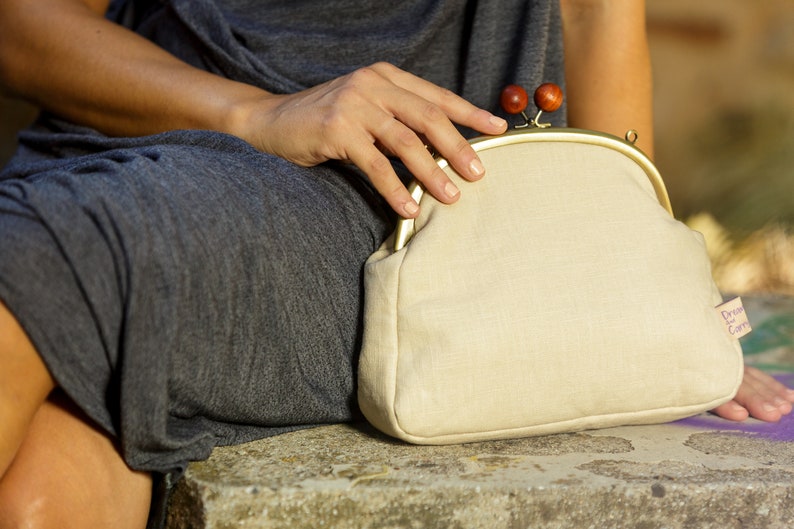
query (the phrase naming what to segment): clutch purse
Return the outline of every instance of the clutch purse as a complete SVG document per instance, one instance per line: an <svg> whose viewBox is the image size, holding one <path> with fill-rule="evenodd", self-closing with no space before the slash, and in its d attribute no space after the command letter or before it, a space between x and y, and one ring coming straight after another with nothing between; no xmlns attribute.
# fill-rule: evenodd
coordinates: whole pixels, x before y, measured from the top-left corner
<svg viewBox="0 0 794 529"><path fill-rule="evenodd" d="M743 377L742 351L737 338L726 331L726 311L734 316L744 311L735 304L715 310L723 301L714 281L702 236L674 218L663 181L650 159L633 145L637 135L631 130L625 139L585 130L547 127L539 123L542 107L536 118L501 136L476 138L470 142L487 169L487 176L474 184L463 179L440 158L438 164L463 192L455 205L442 205L415 183L411 191L421 202L421 214L414 220L401 219L394 234L365 264L364 336L359 366L358 401L366 419L382 432L415 444L443 444L511 438L631 424L667 422L710 409L733 398Z"/></svg>

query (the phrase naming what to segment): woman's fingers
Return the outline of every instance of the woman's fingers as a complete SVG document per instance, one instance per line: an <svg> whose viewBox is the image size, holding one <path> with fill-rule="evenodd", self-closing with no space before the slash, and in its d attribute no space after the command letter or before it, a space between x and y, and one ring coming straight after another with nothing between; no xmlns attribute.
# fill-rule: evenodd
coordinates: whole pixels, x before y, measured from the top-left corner
<svg viewBox="0 0 794 529"><path fill-rule="evenodd" d="M370 67L398 86L436 105L454 122L476 130L481 133L491 135L497 135L505 132L507 128L507 122L503 119L477 107L455 93L416 76L387 63L379 63Z"/></svg>
<svg viewBox="0 0 794 529"><path fill-rule="evenodd" d="M323 135L326 140L324 157L350 160L364 172L378 191L398 214L410 218L418 214L419 207L396 174L386 154L399 158L432 195L444 203L451 203L458 199L459 191L446 174L441 170L426 146L429 141L438 154L447 157L456 169L465 177L473 180L481 177L484 171L475 152L455 127L441 108L410 91L403 89L381 75L373 68L365 68L351 74L336 86L328 98L320 98L327 106L327 113L323 122Z"/></svg>
<svg viewBox="0 0 794 529"><path fill-rule="evenodd" d="M474 150L453 124L453 122L472 128L484 134L500 134L506 130L507 124L503 119L477 107L452 92L387 64L376 64L371 68L402 89L394 97L384 101L385 108L398 120L412 130L426 138L437 153L447 159L452 167L463 177L470 180L477 180L483 176L485 168ZM445 197L436 193L439 186L428 186L433 195L443 201ZM427 185L423 177L430 177L425 173L421 174L413 173L421 181ZM396 152L397 156L407 162L402 152Z"/></svg>
<svg viewBox="0 0 794 529"><path fill-rule="evenodd" d="M506 122L484 110L478 108L451 92L388 64L380 63L300 93L281 97L280 102L266 110L258 142L265 151L274 153L301 165L309 166L333 159L350 161L359 167L396 212L406 217L416 217L419 208L398 177L385 153L400 159L411 172L433 196L446 204L456 201L460 192L433 159L426 146L430 144L436 153L446 158L454 169L465 178L475 181L484 175L484 168L475 151L457 129L454 123L466 126L485 134L499 134L506 130Z"/></svg>
<svg viewBox="0 0 794 529"><path fill-rule="evenodd" d="M379 142L387 151L400 158L410 172L423 183L424 187L436 198L445 203L451 203L458 199L459 190L439 166L420 137L414 131L398 120L392 119L387 131L382 131Z"/></svg>
<svg viewBox="0 0 794 529"><path fill-rule="evenodd" d="M463 137L443 111L436 105L411 94L407 92L406 99L413 99L417 101L407 101L402 105L393 109L396 118L412 130L424 135L437 153L447 159L455 170L463 177L469 180L476 180L482 177L485 171L482 163L476 153L467 140ZM420 180L424 181L421 175L416 175ZM402 153L396 153L403 159Z"/></svg>
<svg viewBox="0 0 794 529"><path fill-rule="evenodd" d="M349 150L348 159L366 174L370 181L379 193L389 204L394 211L403 217L412 218L418 214L419 206L412 197L396 174L389 159L373 144L362 143L356 147Z"/></svg>
<svg viewBox="0 0 794 529"><path fill-rule="evenodd" d="M460 192L440 168L433 157L416 134L402 123L390 117L380 131L372 136L379 137L377 142L368 141L364 138L351 142L346 152L346 158L362 170L368 177L373 185L397 213L404 217L413 218L418 214L420 208L395 172L391 160L382 152L385 150L400 158L411 173L421 180L427 190L444 203L453 203L457 198Z"/></svg>

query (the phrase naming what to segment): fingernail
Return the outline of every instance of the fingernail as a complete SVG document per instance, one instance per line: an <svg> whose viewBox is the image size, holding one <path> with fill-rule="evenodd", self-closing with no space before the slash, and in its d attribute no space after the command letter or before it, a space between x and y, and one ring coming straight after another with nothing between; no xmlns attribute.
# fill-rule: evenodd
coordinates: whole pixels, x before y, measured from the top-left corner
<svg viewBox="0 0 794 529"><path fill-rule="evenodd" d="M490 123L496 127L505 128L507 125L507 121L497 116L491 116L489 120Z"/></svg>
<svg viewBox="0 0 794 529"><path fill-rule="evenodd" d="M409 201L404 204L404 212L410 217L415 215L419 210L419 206L414 202L413 201Z"/></svg>
<svg viewBox="0 0 794 529"><path fill-rule="evenodd" d="M460 192L460 190L451 182L447 182L444 188L444 192L449 198L453 198L457 196Z"/></svg>
<svg viewBox="0 0 794 529"><path fill-rule="evenodd" d="M480 159L476 158L471 161L469 168L472 176L479 177L483 175L485 171Z"/></svg>
<svg viewBox="0 0 794 529"><path fill-rule="evenodd" d="M762 407L764 411L769 411L767 412L776 411L777 409L777 407L769 403L765 403Z"/></svg>

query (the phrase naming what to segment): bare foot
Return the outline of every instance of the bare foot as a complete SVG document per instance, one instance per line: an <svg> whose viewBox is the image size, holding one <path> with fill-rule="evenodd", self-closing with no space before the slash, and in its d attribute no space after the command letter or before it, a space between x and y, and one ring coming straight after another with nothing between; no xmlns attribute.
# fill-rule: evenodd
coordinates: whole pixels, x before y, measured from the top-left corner
<svg viewBox="0 0 794 529"><path fill-rule="evenodd" d="M750 417L769 422L777 422L785 415L791 413L794 402L794 390L788 388L769 375L755 368L746 366L742 383L734 399L712 410L717 415L726 419L737 421L742 421Z"/></svg>

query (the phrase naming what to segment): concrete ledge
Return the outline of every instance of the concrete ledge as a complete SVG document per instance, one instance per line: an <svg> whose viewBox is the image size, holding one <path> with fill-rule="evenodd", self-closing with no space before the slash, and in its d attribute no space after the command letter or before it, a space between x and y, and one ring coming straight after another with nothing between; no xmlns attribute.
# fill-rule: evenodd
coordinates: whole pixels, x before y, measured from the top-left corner
<svg viewBox="0 0 794 529"><path fill-rule="evenodd" d="M522 528L794 528L794 443L794 417L772 426L751 420L739 426L706 414L672 424L628 427L544 437L440 447L412 446L383 437L366 425L335 425L292 433L239 446L217 449L208 461L191 464L172 499L168 521L169 529L286 528L379 528L517 529ZM745 353L767 366L794 366L794 300L756 301L754 325L764 347Z"/></svg>

